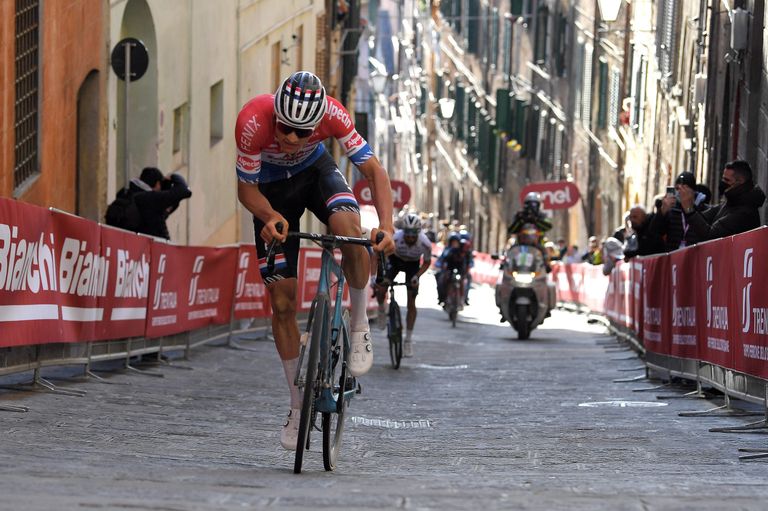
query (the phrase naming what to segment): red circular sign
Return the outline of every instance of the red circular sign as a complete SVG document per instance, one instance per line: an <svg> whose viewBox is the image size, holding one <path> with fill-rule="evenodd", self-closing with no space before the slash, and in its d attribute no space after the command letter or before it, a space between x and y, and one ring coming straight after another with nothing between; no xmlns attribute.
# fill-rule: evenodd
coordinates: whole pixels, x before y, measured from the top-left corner
<svg viewBox="0 0 768 511"><path fill-rule="evenodd" d="M410 201L411 193L409 186L405 182L393 180L390 182L392 191L393 203L395 208L402 208ZM360 205L374 205L371 191L369 186L367 180L363 179L357 182L354 187L353 192L357 200Z"/></svg>
<svg viewBox="0 0 768 511"><path fill-rule="evenodd" d="M520 194L520 202L523 203L525 195L532 192L538 192L542 199L542 208L550 210L559 209L566 209L571 207L577 203L580 198L578 187L573 182L565 181L559 181L557 182L546 182L532 183L524 187Z"/></svg>

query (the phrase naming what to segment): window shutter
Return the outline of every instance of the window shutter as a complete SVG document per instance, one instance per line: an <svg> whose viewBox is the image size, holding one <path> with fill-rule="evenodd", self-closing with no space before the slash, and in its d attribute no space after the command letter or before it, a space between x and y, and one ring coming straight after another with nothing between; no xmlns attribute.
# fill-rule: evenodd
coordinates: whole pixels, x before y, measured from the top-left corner
<svg viewBox="0 0 768 511"><path fill-rule="evenodd" d="M589 129L591 124L592 92L592 68L593 46L587 42L584 46L583 75L582 100L582 107L581 118L585 127Z"/></svg>
<svg viewBox="0 0 768 511"><path fill-rule="evenodd" d="M601 57L599 60L599 81L598 104L598 128L603 129L607 128L608 106L608 65L607 60Z"/></svg>
<svg viewBox="0 0 768 511"><path fill-rule="evenodd" d="M610 89L608 103L608 125L618 130L618 123L620 111L621 97L620 99L621 79L621 74L619 69L612 67L611 72Z"/></svg>

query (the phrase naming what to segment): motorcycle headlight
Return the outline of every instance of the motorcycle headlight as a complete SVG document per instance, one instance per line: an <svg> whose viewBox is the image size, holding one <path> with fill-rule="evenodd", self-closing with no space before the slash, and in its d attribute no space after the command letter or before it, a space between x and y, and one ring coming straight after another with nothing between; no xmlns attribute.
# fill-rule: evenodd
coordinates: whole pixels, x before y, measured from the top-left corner
<svg viewBox="0 0 768 511"><path fill-rule="evenodd" d="M513 278L518 282L522 284L531 284L536 276L535 272L524 272L526 273L518 272L513 272Z"/></svg>

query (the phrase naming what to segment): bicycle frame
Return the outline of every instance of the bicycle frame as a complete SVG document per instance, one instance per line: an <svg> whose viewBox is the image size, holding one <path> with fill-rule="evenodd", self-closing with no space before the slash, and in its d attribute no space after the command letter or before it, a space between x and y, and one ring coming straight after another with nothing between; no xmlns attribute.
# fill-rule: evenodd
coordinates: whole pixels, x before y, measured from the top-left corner
<svg viewBox="0 0 768 511"><path fill-rule="evenodd" d="M315 408L317 412L333 413L337 411L337 399L333 395L332 382L325 382L325 376L330 369L331 360L327 357L332 349L339 345L340 337L346 353L349 349L349 337L343 322L343 291L345 280L341 266L336 262L333 251L337 247L332 243L324 242L321 263L321 271L316 296L326 295L330 302L331 286L331 277L335 276L337 280L333 305L330 329L324 329L331 335L323 337L320 348L321 360L321 370L320 379L324 384L319 396L316 401ZM349 399L354 393L356 389L345 389L343 399ZM341 363L346 364L342 359Z"/></svg>

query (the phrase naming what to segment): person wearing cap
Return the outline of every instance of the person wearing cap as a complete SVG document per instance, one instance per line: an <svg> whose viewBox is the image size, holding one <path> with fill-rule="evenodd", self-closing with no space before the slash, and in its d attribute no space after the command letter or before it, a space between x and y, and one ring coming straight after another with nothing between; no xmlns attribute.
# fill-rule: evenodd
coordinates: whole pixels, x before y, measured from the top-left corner
<svg viewBox="0 0 768 511"><path fill-rule="evenodd" d="M167 225L167 219L179 206L181 201L190 197L192 193L185 179L179 173L173 173L166 177L157 167L145 167L142 171L140 177L131 180L131 190L134 186L138 192L133 197L141 217L141 222L138 232L165 239L170 241L170 235Z"/></svg>
<svg viewBox="0 0 768 511"><path fill-rule="evenodd" d="M741 160L736 160L726 164L723 172L720 188L721 203L705 211L701 211L696 207L694 194L692 190L680 190L680 202L686 220L700 240L709 240L737 234L759 227L761 223L759 208L764 204L766 196L759 186L754 184L752 170L748 162Z"/></svg>
<svg viewBox="0 0 768 511"><path fill-rule="evenodd" d="M669 252L692 245L703 240L691 226L684 213L680 201L681 193L691 193L694 197L693 208L705 210L705 196L696 191L696 182L695 175L690 172L682 172L677 176L674 186L674 193L667 193L662 200L658 211L650 225L650 230L664 240L665 251Z"/></svg>

